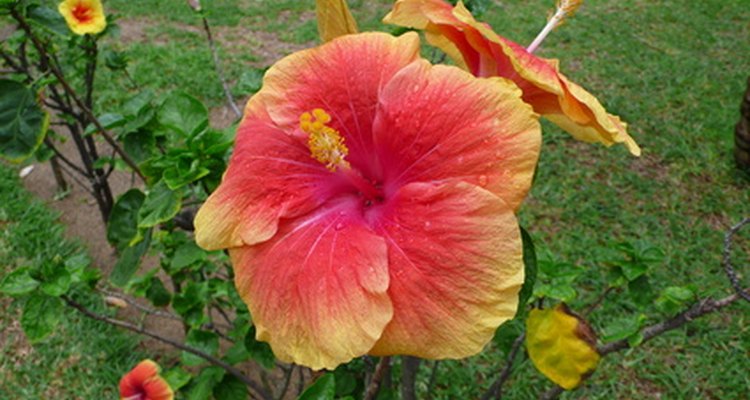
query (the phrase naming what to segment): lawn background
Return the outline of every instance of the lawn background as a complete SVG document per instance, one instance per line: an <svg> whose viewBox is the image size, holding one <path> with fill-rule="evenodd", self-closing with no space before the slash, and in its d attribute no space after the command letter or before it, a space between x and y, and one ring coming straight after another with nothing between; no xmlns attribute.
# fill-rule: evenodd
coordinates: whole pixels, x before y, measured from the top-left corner
<svg viewBox="0 0 750 400"><path fill-rule="evenodd" d="M544 146L533 190L519 217L534 238L544 260L573 263L584 271L578 297L570 305L581 310L601 293L609 269L607 265L614 244L629 243L639 248L658 248L665 256L653 269L651 283L655 292L668 286L694 285L701 295L723 296L729 293L720 265L723 231L750 212L750 183L732 167L733 127L739 118L738 107L750 69L750 8L747 0L701 1L588 0L574 18L551 35L537 54L561 60L561 70L570 78L593 92L611 112L629 122L629 131L644 149L641 158L633 158L620 145L610 148L577 142L550 124L544 123ZM609 356L583 388L563 398L744 398L750 387L750 325L748 304L738 304L719 315L712 315L627 353ZM228 125L222 94L199 21L183 0L153 1L109 0L104 7L118 15L122 38L107 41L105 47L126 51L131 61L128 70L136 86L124 75L101 70L96 84L100 94L97 106L101 113L118 106L123 92L184 90L211 105L214 124ZM282 55L317 43L313 1L243 1L218 0L203 2L219 42L223 64L236 95L243 99L258 87L260 73ZM34 351L39 357L9 371L41 393L50 385L52 367L65 359L52 354L72 348L86 358L92 349L71 344L75 337L107 337L112 333L91 322L72 321L60 334ZM476 398L501 366L505 355L493 347L478 357L440 364L436 396L440 398ZM494 1L483 16L501 35L528 45L544 23L553 1ZM100 393L130 359L117 356L117 349L105 347L106 357L89 361L111 369L82 378L66 377L65 387L73 393ZM641 312L624 291L615 291L589 319L598 331ZM507 398L532 398L550 385L524 358L506 387ZM393 30L378 22L389 8L391 1L350 1L362 29ZM743 233L744 246L735 251L736 263L750 269L750 234ZM430 370L421 369L418 390L425 390ZM647 309L647 315L660 318L655 309ZM0 211L10 203L0 197ZM98 398L76 395L64 398Z"/></svg>

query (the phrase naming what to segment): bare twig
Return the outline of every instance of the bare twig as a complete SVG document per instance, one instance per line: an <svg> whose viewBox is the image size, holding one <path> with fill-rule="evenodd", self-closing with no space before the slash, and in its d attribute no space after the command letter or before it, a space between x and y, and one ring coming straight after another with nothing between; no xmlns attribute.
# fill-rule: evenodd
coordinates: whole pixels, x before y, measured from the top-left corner
<svg viewBox="0 0 750 400"><path fill-rule="evenodd" d="M742 298L738 293L726 297L718 300L708 298L700 301L691 307L672 318L647 327L641 331L644 343L664 333L678 328L698 318L719 310L733 303ZM602 357L615 352L630 348L630 344L626 338L618 341L611 342L598 346L597 349ZM540 399L555 399L564 390L560 387L556 386L541 395ZM743 294L750 294L750 289L744 289Z"/></svg>
<svg viewBox="0 0 750 400"><path fill-rule="evenodd" d="M416 395L415 386L416 378L419 368L421 362L420 358L409 356L402 356L401 373L401 390L402 400L416 400Z"/></svg>
<svg viewBox="0 0 750 400"><path fill-rule="evenodd" d="M386 373L390 368L390 364L391 358L388 356L386 356L381 358L376 367L371 380L368 385L364 395L363 400L373 400L377 395L384 377L385 377Z"/></svg>
<svg viewBox="0 0 750 400"><path fill-rule="evenodd" d="M278 396L277 399L280 400L284 399L287 391L290 385L292 376L293 376L296 366L292 365L293 366L285 371L284 383Z"/></svg>
<svg viewBox="0 0 750 400"><path fill-rule="evenodd" d="M424 397L428 400L432 398L433 391L435 387L437 380L437 374L440 363L440 360L434 360L428 383L426 396Z"/></svg>
<svg viewBox="0 0 750 400"><path fill-rule="evenodd" d="M239 119L243 116L237 105L225 77L213 36L207 18L200 11L204 30L205 30L209 46L214 64L215 70L220 81L227 100L227 103Z"/></svg>
<svg viewBox="0 0 750 400"><path fill-rule="evenodd" d="M746 225L750 223L750 217L747 217L732 227L725 233L722 264L732 286L738 295L750 303L750 295L743 291L737 274L731 264L731 248L733 237L736 233Z"/></svg>
<svg viewBox="0 0 750 400"><path fill-rule="evenodd" d="M188 352L204 359L210 363L223 369L240 380L257 393L263 400L273 400L273 397L259 384L245 375L238 369L218 358L204 352L163 336L127 322L119 320L95 313L64 294L61 298L66 304L93 319L135 332L155 339L184 351Z"/></svg>
<svg viewBox="0 0 750 400"><path fill-rule="evenodd" d="M736 293L732 295L718 300L707 298L700 301L688 309L668 320L647 327L642 331L643 339L643 343L668 331L676 329L695 319L716 311L733 303L742 297ZM630 347L627 339L623 339L618 341L607 343L597 347L599 353L603 356L613 352L619 351ZM748 289L746 289L743 294L748 294Z"/></svg>
<svg viewBox="0 0 750 400"><path fill-rule="evenodd" d="M182 318L174 314L164 311L153 309L146 306L142 305L130 298L117 293L113 292L103 289L95 289L103 294L107 296L113 297L124 301L128 304L141 311L148 314L179 321L182 321Z"/></svg>
<svg viewBox="0 0 750 400"><path fill-rule="evenodd" d="M525 339L525 332L523 332L514 341L506 359L506 364L499 376L492 384L482 397L482 400L488 400L494 396L497 400L502 397L502 387L509 377L510 377L517 354L521 347Z"/></svg>
<svg viewBox="0 0 750 400"><path fill-rule="evenodd" d="M44 142L53 152L57 158L58 158L65 164L78 173L82 176L90 180L91 178L87 173L87 172L82 169L70 160L55 147L53 142L49 139L45 137Z"/></svg>
<svg viewBox="0 0 750 400"><path fill-rule="evenodd" d="M587 316L602 304L602 303L606 298L606 297L611 291L615 289L613 286L608 286L599 296L596 300L585 309L582 314L584 317Z"/></svg>
<svg viewBox="0 0 750 400"><path fill-rule="evenodd" d="M50 70L64 89L66 93L81 110L89 120L96 128L98 133L102 135L109 145L113 147L122 158L125 163L142 179L146 179L137 165L106 130L94 115L92 111L80 98L64 77L58 66L50 61L49 66ZM28 36L41 56L50 59L49 54L42 43L38 39L25 17L14 8L10 9L11 14Z"/></svg>

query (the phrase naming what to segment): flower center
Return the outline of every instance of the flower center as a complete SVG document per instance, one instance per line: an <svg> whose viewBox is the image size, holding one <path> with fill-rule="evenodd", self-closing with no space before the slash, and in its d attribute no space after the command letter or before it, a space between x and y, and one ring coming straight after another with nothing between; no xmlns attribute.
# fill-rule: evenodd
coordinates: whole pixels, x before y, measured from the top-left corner
<svg viewBox="0 0 750 400"><path fill-rule="evenodd" d="M383 198L382 190L377 183L364 177L360 172L352 168L349 162L344 159L350 153L344 139L338 130L328 126L332 119L330 115L323 109L317 108L309 112L304 112L300 117L300 129L309 135L307 143L312 158L323 164L332 172L337 172L343 175L357 190L364 198L364 205L369 206L377 202L381 202Z"/></svg>
<svg viewBox="0 0 750 400"><path fill-rule="evenodd" d="M80 23L84 23L88 22L92 19L91 12L91 8L80 2L72 8L72 13L76 20L80 22Z"/></svg>
<svg viewBox="0 0 750 400"><path fill-rule="evenodd" d="M322 109L317 108L310 112L304 112L300 117L300 128L308 134L308 147L313 158L326 165L329 170L334 171L338 168L344 169L349 167L349 163L345 159L349 151L347 147L344 143L344 139L338 131L327 125L331 120L331 116Z"/></svg>

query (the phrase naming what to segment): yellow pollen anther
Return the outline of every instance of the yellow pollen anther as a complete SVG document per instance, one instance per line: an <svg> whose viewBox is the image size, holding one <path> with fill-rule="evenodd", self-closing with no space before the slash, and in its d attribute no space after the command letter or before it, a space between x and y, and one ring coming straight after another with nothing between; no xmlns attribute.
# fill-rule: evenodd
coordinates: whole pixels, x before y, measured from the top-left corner
<svg viewBox="0 0 750 400"><path fill-rule="evenodd" d="M337 167L347 168L349 166L348 162L344 159L348 153L348 149L344 143L344 139L337 130L332 128L327 125L331 120L331 116L322 109L317 108L309 112L305 112L300 115L300 129L308 134L308 147L313 158L322 163L331 171L335 171Z"/></svg>

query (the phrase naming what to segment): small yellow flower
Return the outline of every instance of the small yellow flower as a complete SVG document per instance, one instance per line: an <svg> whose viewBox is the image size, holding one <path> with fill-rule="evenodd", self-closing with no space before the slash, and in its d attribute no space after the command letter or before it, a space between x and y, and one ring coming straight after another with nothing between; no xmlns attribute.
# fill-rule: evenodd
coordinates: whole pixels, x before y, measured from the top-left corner
<svg viewBox="0 0 750 400"><path fill-rule="evenodd" d="M80 35L101 33L106 27L106 19L101 1L99 0L66 0L59 4L58 9L65 19L70 29L76 34Z"/></svg>

